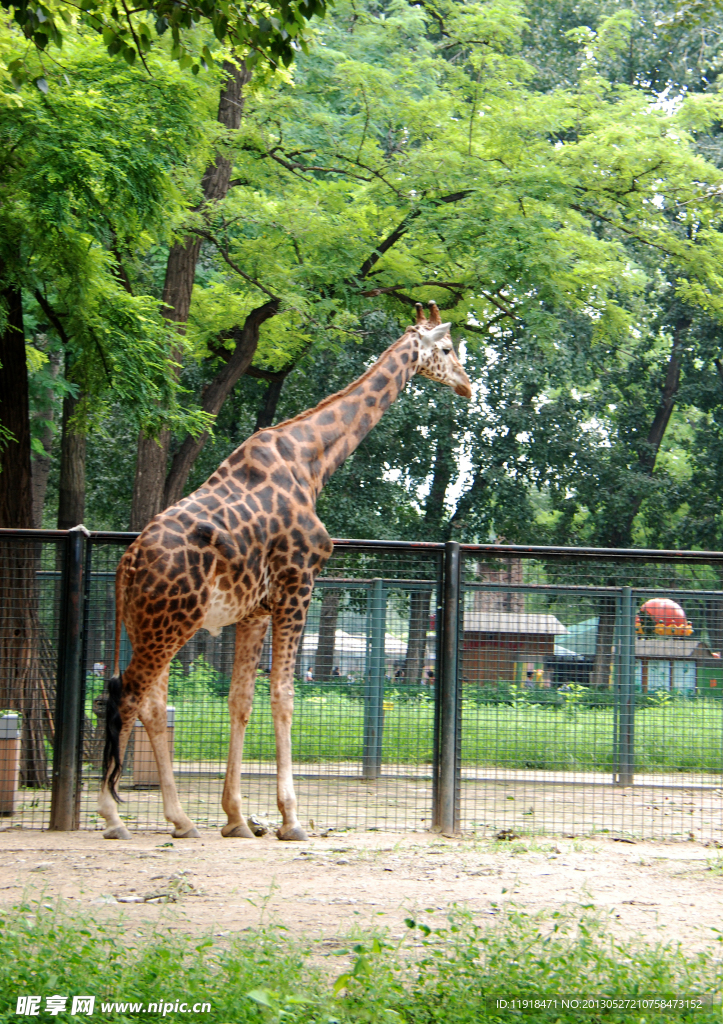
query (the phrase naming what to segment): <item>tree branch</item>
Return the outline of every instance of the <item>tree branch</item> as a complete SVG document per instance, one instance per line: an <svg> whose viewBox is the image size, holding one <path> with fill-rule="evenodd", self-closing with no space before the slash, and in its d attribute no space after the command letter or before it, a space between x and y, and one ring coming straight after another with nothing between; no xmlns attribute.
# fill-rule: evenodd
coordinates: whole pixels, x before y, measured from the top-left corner
<svg viewBox="0 0 723 1024"><path fill-rule="evenodd" d="M612 218L604 215L597 211L580 206L581 205L571 203L570 208L585 215L591 216L611 225L630 237L635 239L643 244L647 245L660 251L668 255L672 253L664 246L655 243L644 237L635 231L627 228Z"/></svg>
<svg viewBox="0 0 723 1024"><path fill-rule="evenodd" d="M450 34L446 30L444 21L441 15L429 4L421 0L411 0L411 5L422 7L424 11L432 17L437 23L441 36L448 38L450 38Z"/></svg>
<svg viewBox="0 0 723 1024"><path fill-rule="evenodd" d="M47 317L57 332L64 346L69 348L69 339L65 331L60 318L53 308L39 289L35 289L34 294L36 300Z"/></svg>
<svg viewBox="0 0 723 1024"><path fill-rule="evenodd" d="M364 262L357 273L357 280L363 280L370 272L381 257L403 237L412 221L419 217L424 210L424 206L419 206L408 214L390 234L382 241ZM462 190L430 201L433 206L451 204L459 201L470 195L471 190Z"/></svg>
<svg viewBox="0 0 723 1024"><path fill-rule="evenodd" d="M209 232L198 229L192 229L192 233L204 238L215 245L225 262L240 276L266 294L272 302L277 302L280 300L273 293L256 279L251 276L241 269L231 258L228 254L228 250L222 247L218 240Z"/></svg>
<svg viewBox="0 0 723 1024"><path fill-rule="evenodd" d="M204 411L213 415L217 415L226 399L241 376L250 366L258 345L260 327L267 320L278 314L280 304L277 298L254 309L248 314L242 329L236 328L230 335L236 337L236 348L204 390L201 405ZM187 435L174 457L166 481L164 498L167 506L180 501L190 471L209 435L205 432L197 438Z"/></svg>
<svg viewBox="0 0 723 1024"><path fill-rule="evenodd" d="M130 29L138 54L150 79L153 77L149 69L142 51L141 46L132 23L131 15L126 4L125 0L122 0L122 5L126 15L126 19Z"/></svg>

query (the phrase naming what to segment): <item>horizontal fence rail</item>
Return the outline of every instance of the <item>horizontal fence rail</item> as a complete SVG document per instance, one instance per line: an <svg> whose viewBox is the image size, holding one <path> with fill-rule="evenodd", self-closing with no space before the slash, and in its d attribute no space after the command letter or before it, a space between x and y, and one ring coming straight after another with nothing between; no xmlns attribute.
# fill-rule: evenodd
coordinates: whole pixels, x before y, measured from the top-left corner
<svg viewBox="0 0 723 1024"><path fill-rule="evenodd" d="M462 831L503 838L518 834L602 834L723 841L723 553L561 548L339 540L316 585L296 664L293 757L302 822L316 832L354 828ZM95 809L104 737L105 689L114 657L115 568L135 534L0 530L0 814L11 826L62 829L103 827ZM169 682L168 741L181 800L199 827L218 828L226 822L220 804L229 734L227 698L232 678L235 626L226 626L216 638L201 629L173 659ZM253 711L245 741L242 789L246 812L276 824L274 732L269 703L270 636L261 655ZM125 758L121 813L130 830L166 830L153 757L143 728L138 722ZM120 654L122 668L131 660L130 643L123 632Z"/></svg>

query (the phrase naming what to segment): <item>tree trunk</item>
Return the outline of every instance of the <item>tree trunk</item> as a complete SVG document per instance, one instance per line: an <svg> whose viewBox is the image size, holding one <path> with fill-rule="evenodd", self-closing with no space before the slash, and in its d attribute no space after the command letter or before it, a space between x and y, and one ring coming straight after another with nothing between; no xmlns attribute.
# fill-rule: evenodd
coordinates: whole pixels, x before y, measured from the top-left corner
<svg viewBox="0 0 723 1024"><path fill-rule="evenodd" d="M260 328L263 322L277 314L279 307L278 300L272 300L251 311L246 318L243 328L234 330L231 335L236 338L236 348L204 391L202 401L203 410L217 416L226 399L241 376L250 365L257 348ZM187 435L174 457L165 485L164 508L181 500L187 479L193 465L209 435L205 432L197 438Z"/></svg>
<svg viewBox="0 0 723 1024"><path fill-rule="evenodd" d="M408 644L404 670L406 683L418 685L422 680L426 650L426 639L429 626L429 614L431 593L427 591L412 591L410 595L410 606Z"/></svg>
<svg viewBox="0 0 723 1024"><path fill-rule="evenodd" d="M448 436L446 430L444 435L437 440L432 481L429 494L425 502L425 513L424 517L425 533L425 539L443 539L449 531L444 529L444 522L446 515L445 501L448 488L456 468L453 456L454 439L451 422Z"/></svg>
<svg viewBox="0 0 723 1024"><path fill-rule="evenodd" d="M666 432L679 390L683 346L683 342L691 323L690 317L681 315L675 322L673 344L658 407L647 436L638 453L638 472L642 478L652 478L658 454ZM647 490L641 479L637 489L626 503L624 514L618 517L605 541L607 545L614 547L630 547L634 521L646 496Z"/></svg>
<svg viewBox="0 0 723 1024"><path fill-rule="evenodd" d="M0 424L11 436L0 436L0 528L32 528L31 455L28 380L25 346L22 295L19 288L9 287L3 291L1 297L6 310L7 322L0 339Z"/></svg>
<svg viewBox="0 0 723 1024"><path fill-rule="evenodd" d="M52 740L52 711L54 703L54 657L40 627L36 578L40 549L36 542L5 537L0 543L0 708L18 711L22 716L20 781L24 786L43 787L48 784L45 736ZM1 292L8 319L0 340L0 423L13 437L0 445L0 528L32 528L32 486L28 380L25 347L22 295L19 288L11 287Z"/></svg>
<svg viewBox="0 0 723 1024"><path fill-rule="evenodd" d="M341 590L324 589L321 604L318 643L314 662L313 673L315 681L329 681L332 677L332 672L334 665L334 659L337 625L341 595Z"/></svg>
<svg viewBox="0 0 723 1024"><path fill-rule="evenodd" d="M273 425L284 382L291 369L277 373L270 381L263 404L259 410L254 430L254 433Z"/></svg>
<svg viewBox="0 0 723 1024"><path fill-rule="evenodd" d="M75 398L67 395L63 402L58 518L58 529L68 530L83 523L85 508L86 436L76 431L71 422L82 396Z"/></svg>
<svg viewBox="0 0 723 1024"><path fill-rule="evenodd" d="M163 495L165 482L167 455L170 444L170 431L162 430L156 438L150 437L141 432L138 439L136 467L134 481L130 523L130 531L141 531L150 520L164 509Z"/></svg>
<svg viewBox="0 0 723 1024"><path fill-rule="evenodd" d="M50 469L52 461L51 454L52 441L54 433L53 428L54 410L52 402L52 388L48 388L46 394L47 406L34 414L34 418L46 421L40 440L45 454L32 453L31 470L32 510L32 525L34 529L42 528L43 512ZM52 379L56 380L60 367L60 353L50 352L49 357Z"/></svg>
<svg viewBox="0 0 723 1024"><path fill-rule="evenodd" d="M454 431L453 411L451 405L440 409L441 419L438 428L431 487L425 503L424 525L426 541L441 539L448 531L443 528L446 515L445 498L456 466L453 459ZM410 596L410 608L408 632L408 645L405 663L405 678L408 683L418 684L422 678L426 648L426 636L429 624L430 592L413 592Z"/></svg>
<svg viewBox="0 0 723 1024"><path fill-rule="evenodd" d="M468 527L467 518L480 506L486 498L489 485L482 469L478 467L475 471L471 486L460 497L449 523L449 531L451 539L463 538L463 533Z"/></svg>
<svg viewBox="0 0 723 1024"><path fill-rule="evenodd" d="M52 733L55 681L55 658L41 628L39 617L36 571L39 566L40 543L9 537L0 539L0 708L14 710L22 715L21 749L21 785L44 788L48 783L45 738L52 739Z"/></svg>
<svg viewBox="0 0 723 1024"><path fill-rule="evenodd" d="M150 437L141 432L138 440L136 473L134 483L131 515L131 530L140 530L167 505L165 498L167 461L170 444L170 431L162 430L157 438ZM170 247L163 293L164 314L168 320L178 325L179 332L183 333L188 317L201 241L200 236L192 235ZM229 130L239 130L243 107L243 89L252 76L241 61L239 66L225 60L223 67L228 77L220 96L218 121ZM204 199L201 207L224 198L228 191L233 161L217 153L214 162L207 167L202 180Z"/></svg>
<svg viewBox="0 0 723 1024"><path fill-rule="evenodd" d="M596 650L591 678L591 685L598 689L605 689L609 687L613 650L616 615L616 600L614 596L601 596L598 602L598 612L599 620L597 634Z"/></svg>

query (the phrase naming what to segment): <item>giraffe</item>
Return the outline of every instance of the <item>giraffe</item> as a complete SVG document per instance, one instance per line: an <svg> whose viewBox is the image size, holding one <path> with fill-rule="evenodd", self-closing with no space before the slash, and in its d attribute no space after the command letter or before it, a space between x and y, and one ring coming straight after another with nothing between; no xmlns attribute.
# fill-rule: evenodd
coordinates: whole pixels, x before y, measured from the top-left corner
<svg viewBox="0 0 723 1024"><path fill-rule="evenodd" d="M460 397L471 398L471 384L453 348L448 323L441 323L438 307L432 302L428 318L418 302L416 322L359 378L312 409L278 425L255 433L225 460L199 489L152 519L122 557L116 575L115 667L108 688L103 778L98 809L106 821L105 839L131 839L118 814L116 787L121 774L124 752L136 717L145 725L157 763L164 812L176 838L198 838L199 833L180 805L166 741L166 706L170 661L201 626L216 636L224 626L236 623L235 653L228 702L232 729L221 805L228 819L221 835L231 838L254 838L242 811L240 780L244 734L250 716L256 673L267 628L272 625L270 699L276 740L277 803L283 821L276 834L280 840L302 841L308 838L297 817L291 762L291 726L294 694L293 671L315 579L332 553L332 541L315 512L316 499L327 480L370 431L416 372L452 388ZM130 663L121 676L119 665L121 622L125 625L133 650Z"/></svg>

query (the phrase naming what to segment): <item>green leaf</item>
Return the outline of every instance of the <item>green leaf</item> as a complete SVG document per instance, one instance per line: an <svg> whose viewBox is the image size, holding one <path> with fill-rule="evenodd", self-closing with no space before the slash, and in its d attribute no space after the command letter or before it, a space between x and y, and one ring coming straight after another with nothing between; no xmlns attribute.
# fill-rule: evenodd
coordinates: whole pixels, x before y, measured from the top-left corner
<svg viewBox="0 0 723 1024"><path fill-rule="evenodd" d="M337 978L333 987L333 992L334 996L339 996L342 991L348 987L353 978L352 974L348 973L344 973Z"/></svg>
<svg viewBox="0 0 723 1024"><path fill-rule="evenodd" d="M256 989L246 993L246 997L252 1000L258 1004L266 1007L270 1009L276 1009L279 1003L278 997L274 993L267 989Z"/></svg>

